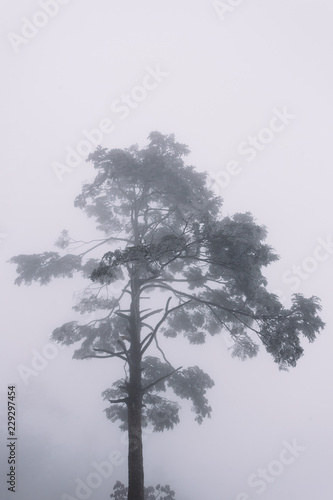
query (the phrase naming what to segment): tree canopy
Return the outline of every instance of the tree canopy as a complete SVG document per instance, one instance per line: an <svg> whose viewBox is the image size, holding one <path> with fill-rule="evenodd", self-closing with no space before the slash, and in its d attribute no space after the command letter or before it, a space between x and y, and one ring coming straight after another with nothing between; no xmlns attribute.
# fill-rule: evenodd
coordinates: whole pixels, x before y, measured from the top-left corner
<svg viewBox="0 0 333 500"><path fill-rule="evenodd" d="M276 295L268 291L263 269L279 258L266 242L266 228L257 224L250 213L223 216L222 201L207 185L207 175L184 163L189 151L187 146L176 142L174 136L154 132L149 135L149 145L141 150L136 144L124 150L99 148L88 157L96 170L96 179L83 185L82 191L75 200L75 205L96 221L103 238L87 242L74 240L65 229L56 242L59 251L12 257L11 262L17 265L17 284L37 282L43 285L58 277L71 277L79 273L91 282L74 308L81 313L96 311L95 319L85 324L75 321L68 322L54 330L52 337L55 341L67 345L76 344L74 359L117 358L124 364L125 374L102 394L111 404L106 411L110 421L119 421L122 429L128 429L131 404L136 400L136 429L151 424L156 432L171 428L179 422L179 402L170 400L169 396L172 392L180 398L190 400L198 424L212 412L205 393L215 382L199 367L174 367L160 346L161 338L186 337L191 344L203 344L207 335L215 335L227 331L233 341L232 355L244 360L255 357L262 345L282 370L295 366L302 354L301 337L313 342L324 325L318 314L321 308L318 297L305 298L302 294L293 294L290 308L284 307Z"/></svg>

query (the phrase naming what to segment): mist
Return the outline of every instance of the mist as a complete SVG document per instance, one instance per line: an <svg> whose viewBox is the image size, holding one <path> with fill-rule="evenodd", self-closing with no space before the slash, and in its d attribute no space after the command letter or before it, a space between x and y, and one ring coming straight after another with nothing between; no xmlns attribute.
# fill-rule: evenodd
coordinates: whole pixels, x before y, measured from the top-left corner
<svg viewBox="0 0 333 500"><path fill-rule="evenodd" d="M78 239L93 239L99 234L93 221L72 205L84 182L94 178L94 168L85 159L100 144L106 148L145 147L150 131L172 134L192 151L186 162L207 173L213 191L224 199L223 215L251 211L258 224L267 226L268 241L281 258L266 269L269 289L288 305L293 292L321 298L325 330L313 344L304 341L304 354L295 368L283 373L262 348L257 357L244 363L230 355L227 335L210 338L204 345L190 346L185 339L167 339L164 347L177 366L197 364L216 381L207 396L213 409L212 417L197 425L189 404L182 404L181 423L173 430L155 434L148 426L144 434L145 484L170 484L178 500L253 500L258 497L269 500L294 497L310 500L323 497L332 489L329 468L333 460L331 382L333 375L331 325L332 320L331 287L333 276L333 232L331 216L331 144L332 72L331 58L333 5L327 0L315 3L305 0L216 2L192 1L144 2L20 0L6 3L1 23L3 72L2 83L2 144L0 245L2 282L1 443L1 498L65 500L76 498L96 500L108 499L116 480L127 481L127 439L116 424L107 420L101 395L121 373L122 365L115 360L72 360L73 348L61 348L49 340L53 329L80 316L73 310L76 294L86 286L82 279L57 279L48 285L15 286L16 268L7 261L15 255L54 251L54 242L64 228ZM7 386L16 385L17 463L15 492L8 491ZM271 471L265 479L259 471Z"/></svg>

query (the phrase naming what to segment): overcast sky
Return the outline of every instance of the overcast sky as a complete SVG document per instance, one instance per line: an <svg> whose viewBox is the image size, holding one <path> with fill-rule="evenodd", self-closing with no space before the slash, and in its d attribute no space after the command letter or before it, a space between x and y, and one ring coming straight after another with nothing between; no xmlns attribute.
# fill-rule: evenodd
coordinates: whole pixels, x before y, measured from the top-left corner
<svg viewBox="0 0 333 500"><path fill-rule="evenodd" d="M72 350L52 348L49 337L54 328L74 318L73 293L84 285L80 280L57 280L46 287L14 287L15 269L6 262L13 255L54 250L53 244L62 229L67 228L75 238L89 238L95 227L72 204L84 180L93 176L93 169L85 160L85 150L98 134L104 148L126 147L134 143L145 146L149 132L172 133L192 150L187 162L209 173L212 187L224 198L224 214L249 211L268 229L268 241L281 257L267 272L270 290L278 292L286 305L294 292L321 297L326 328L314 345L304 344L305 352L296 369L283 373L265 352L245 363L230 357L225 338L211 339L206 345L189 349L184 341L170 343L169 354L185 365L200 364L214 379L216 384L209 394L213 410L212 418L198 427L188 406L184 405L181 424L173 431L145 436L146 484L169 483L176 491L177 500L254 500L259 497L265 500L325 498L331 492L332 436L332 313L333 249L332 201L332 34L333 3L329 0L251 0L199 1L69 0L4 0L1 22L2 87L1 208L0 230L2 314L1 405L1 498L67 500L64 494L74 497L78 479L84 482L97 469L92 465L116 457L112 475L85 495L92 500L107 499L117 478L126 481L126 444L117 426L106 419L101 394L119 374L119 367L109 360L84 362L71 360ZM6 439L6 389L9 384L17 384L18 461L16 494L6 491L5 475L8 471ZM259 482L259 469L268 469L274 474ZM31 370L38 368L23 380L22 367Z"/></svg>

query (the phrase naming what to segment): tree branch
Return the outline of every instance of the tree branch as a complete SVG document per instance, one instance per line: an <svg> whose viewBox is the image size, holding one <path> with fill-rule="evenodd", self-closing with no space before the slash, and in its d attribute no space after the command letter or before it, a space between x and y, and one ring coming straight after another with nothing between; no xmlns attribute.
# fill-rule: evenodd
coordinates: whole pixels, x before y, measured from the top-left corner
<svg viewBox="0 0 333 500"><path fill-rule="evenodd" d="M100 356L94 355L88 355L84 356L80 359L94 358L99 359L103 359L113 357L113 355Z"/></svg>
<svg viewBox="0 0 333 500"><path fill-rule="evenodd" d="M150 337L146 344L142 349L141 354L145 354L144 353L152 342L159 328L163 323L169 314L178 309L184 306L190 302L192 301L190 300L179 305L169 310L168 307L172 297L169 297L166 304L165 308L165 312L163 316L159 322L156 325L151 334L147 335L147 336L142 343L150 336Z"/></svg>
<svg viewBox="0 0 333 500"><path fill-rule="evenodd" d="M152 334L153 333L150 333L146 335L146 336L141 342L140 346L142 347L144 344ZM153 327L151 327L151 325L144 323L142 323L142 325L147 327L148 328L153 331Z"/></svg>
<svg viewBox="0 0 333 500"><path fill-rule="evenodd" d="M116 311L115 314L128 320L130 320L130 316L125 314L124 313L120 311Z"/></svg>
<svg viewBox="0 0 333 500"><path fill-rule="evenodd" d="M126 357L123 357L121 358L130 364L131 364L131 360L128 349L127 349L125 344L123 340L119 339L116 341L120 344L124 351Z"/></svg>
<svg viewBox="0 0 333 500"><path fill-rule="evenodd" d="M144 393L152 387L161 381L169 377L174 373L178 371L182 368L182 366L178 368L173 370L173 371L168 374L161 377L155 381L149 384L144 388L142 389L142 393Z"/></svg>
<svg viewBox="0 0 333 500"><path fill-rule="evenodd" d="M83 357L82 359L91 358L97 358L102 359L112 357L117 357L125 361L127 361L126 357L123 356L121 352L119 353L111 351L110 351L106 349L93 348L93 350L99 352L104 352L108 354L106 356L88 355Z"/></svg>
<svg viewBox="0 0 333 500"><path fill-rule="evenodd" d="M128 401L128 397L124 397L126 398L122 398L114 400L107 400L111 403L127 403Z"/></svg>
<svg viewBox="0 0 333 500"><path fill-rule="evenodd" d="M119 357L123 354L124 354L123 352L119 352L119 353L114 351L110 351L106 349L94 348L92 348L96 351L101 352L106 352L106 353L114 356ZM123 356L122 359L124 359Z"/></svg>
<svg viewBox="0 0 333 500"><path fill-rule="evenodd" d="M169 363L169 365L172 369L173 367L169 361L167 359L161 347L159 346L156 335L155 334L154 338L157 349L160 351L163 357L163 358L168 365Z"/></svg>
<svg viewBox="0 0 333 500"><path fill-rule="evenodd" d="M240 314L247 317L256 320L261 318L256 315L226 307L212 301L201 299L200 297L193 295L187 293L179 290L175 290L174 288L170 286L165 284L160 284L159 282L156 284L152 283L144 286L143 288L162 288L170 291L179 297L185 297L190 298L188 302L193 301L209 306L212 306L223 310L233 314Z"/></svg>
<svg viewBox="0 0 333 500"><path fill-rule="evenodd" d="M120 241L124 241L128 243L131 243L131 240L130 240L123 238L109 237L109 238L101 240L98 240L101 242L96 245L92 247L84 252L83 252L78 256L83 256L90 252L96 248L106 243L111 240ZM99 241L97 240L93 240L90 242L85 243L88 244L94 241Z"/></svg>
<svg viewBox="0 0 333 500"><path fill-rule="evenodd" d="M164 309L160 309L153 311L149 313L148 313L140 318L142 320L143 320L149 317L162 311Z"/></svg>

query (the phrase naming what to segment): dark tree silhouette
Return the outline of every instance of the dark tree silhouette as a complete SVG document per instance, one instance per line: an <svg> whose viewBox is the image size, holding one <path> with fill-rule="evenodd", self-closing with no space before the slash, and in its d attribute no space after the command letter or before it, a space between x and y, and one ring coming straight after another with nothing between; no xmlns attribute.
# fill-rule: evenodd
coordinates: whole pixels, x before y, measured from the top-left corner
<svg viewBox="0 0 333 500"><path fill-rule="evenodd" d="M282 370L295 366L304 351L299 340L302 335L312 342L324 325L317 313L321 308L317 297L305 298L300 294L293 294L291 307L287 309L280 302L277 296L267 291L262 268L278 259L276 255L265 242L266 228L257 225L250 213L222 217L222 201L206 186L206 175L185 164L183 159L189 152L187 147L176 142L173 136L152 132L147 147L140 150L136 145L124 150L98 148L89 158L97 172L94 181L84 185L74 204L96 221L104 237L87 243L74 241L65 230L56 243L62 252L47 252L36 255L19 255L10 260L18 266L16 284L38 282L45 285L54 277L70 277L79 272L92 282L75 308L82 313L94 311L100 315L86 325L73 321L56 329L51 336L55 341L67 345L81 342L74 354L75 359L99 358L114 358L125 364L125 375L102 394L111 403L106 412L111 422L120 421L120 427L128 432L129 441L128 460L129 481L128 500L144 500L144 484L142 442L142 426L152 425L155 431L170 429L179 422L179 402L168 399L171 391L180 398L191 400L197 423L212 414L205 392L214 385L212 379L198 367L174 367L167 358L160 344L162 338L183 335L193 344L204 344L206 336L228 331L233 341L232 355L244 360L255 356L262 344ZM103 250L109 244L112 248Z"/></svg>

